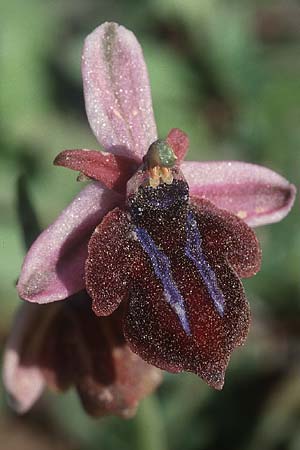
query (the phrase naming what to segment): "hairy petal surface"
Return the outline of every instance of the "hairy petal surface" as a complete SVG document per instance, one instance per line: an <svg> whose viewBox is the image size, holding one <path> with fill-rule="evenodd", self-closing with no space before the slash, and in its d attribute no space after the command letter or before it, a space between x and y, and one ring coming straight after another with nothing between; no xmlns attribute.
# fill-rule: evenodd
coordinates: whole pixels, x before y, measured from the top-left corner
<svg viewBox="0 0 300 450"><path fill-rule="evenodd" d="M87 255L87 245L93 230L105 213L121 201L122 197L113 191L103 188L99 183L92 183L82 190L71 203L60 215L56 221L39 236L30 249L25 258L17 287L20 297L29 301L39 303L46 303L63 299L84 288L84 266Z"/></svg>
<svg viewBox="0 0 300 450"><path fill-rule="evenodd" d="M107 22L97 28L86 38L82 58L82 70L86 110L90 125L99 142L106 151L132 158L140 162L151 143L157 139L157 132L153 114L149 81L146 67L141 48L133 33L118 24Z"/></svg>
<svg viewBox="0 0 300 450"><path fill-rule="evenodd" d="M153 276L148 270L145 274L145 278L136 284L130 295L127 312L124 317L124 332L131 349L148 362L170 372L190 371L198 375L214 388L221 389L224 383L225 372L231 352L239 345L243 343L247 335L249 326L249 306L244 294L242 286L236 275L226 265L222 270L216 269L218 283L226 299L227 306L223 317L218 313L207 293L206 288L193 271L188 272L191 266L186 267L176 267L174 275L177 285L185 295L185 307L191 330L191 335L185 333L176 316L165 300L163 291L157 282L153 283Z"/></svg>
<svg viewBox="0 0 300 450"><path fill-rule="evenodd" d="M190 371L196 373L214 387L221 388L224 381L224 373L233 349L244 342L249 326L249 307L238 276L251 276L259 269L261 253L254 232L241 220L227 211L221 210L207 200L188 201L186 183L178 178L170 185L161 185L153 189L148 186L142 187L128 199L128 213L116 209L105 218L90 250L87 266L89 271L87 282L96 314L103 315L108 314L116 308L121 300L125 301L124 332L131 349L148 362L171 372ZM116 286L117 292L112 302L110 294ZM124 260L118 257L123 252ZM130 264L126 263L130 254ZM90 285L96 280L92 290Z"/></svg>
<svg viewBox="0 0 300 450"><path fill-rule="evenodd" d="M222 161L218 162L185 162L180 166L190 187L190 194L200 198L206 198L218 206L232 212L242 219L250 226L258 226L279 221L283 219L289 212L294 202L296 191L295 187L280 175L273 171L264 167L248 163L232 161Z"/></svg>
<svg viewBox="0 0 300 450"><path fill-rule="evenodd" d="M139 219L139 227L146 228L154 243L150 245L144 236L141 242L145 251L143 257L136 253L136 258L143 270L138 271L131 288L124 321L125 335L132 349L148 362L171 372L191 371L202 377L210 385L218 389L223 386L225 372L232 350L244 342L249 326L249 307L241 284L237 275L248 276L253 275L260 267L260 251L258 243L252 230L242 221L228 212L219 209L206 200L200 200L185 209L179 209L169 217L168 210L159 216L157 221L152 211L153 219ZM169 275L166 279L166 268ZM157 276L160 271L163 275Z"/></svg>
<svg viewBox="0 0 300 450"><path fill-rule="evenodd" d="M172 148L177 158L177 164L180 164L183 159L184 159L189 147L189 139L186 133L181 130L177 128L175 128L170 130L166 139L168 143Z"/></svg>
<svg viewBox="0 0 300 450"><path fill-rule="evenodd" d="M217 254L221 258L225 256L227 261L240 278L245 278L255 275L260 270L261 260L261 251L260 246L255 234L247 224L237 217L227 211L217 207L208 200L191 197L191 201L192 209L195 213L200 233L204 238L203 247L205 253L213 252L217 258Z"/></svg>
<svg viewBox="0 0 300 450"><path fill-rule="evenodd" d="M131 232L131 227L126 212L117 208L106 215L102 222L95 230L89 242L85 273L86 285L87 290L93 300L93 308L96 314L105 316L111 314L128 295L129 275L133 262L134 255L131 248L132 244L128 239Z"/></svg>
<svg viewBox="0 0 300 450"><path fill-rule="evenodd" d="M78 150L66 150L60 153L54 160L54 165L61 166L74 170L76 170L93 179L99 181L109 189L112 189L123 194L126 190L126 184L129 178L134 174L137 169L137 165L134 160L124 157L102 152L95 150L80 149Z"/></svg>

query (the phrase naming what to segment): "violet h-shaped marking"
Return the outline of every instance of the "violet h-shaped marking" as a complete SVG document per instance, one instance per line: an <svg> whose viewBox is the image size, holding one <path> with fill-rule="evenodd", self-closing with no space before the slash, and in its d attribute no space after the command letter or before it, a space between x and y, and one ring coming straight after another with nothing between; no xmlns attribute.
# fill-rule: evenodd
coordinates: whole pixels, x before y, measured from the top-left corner
<svg viewBox="0 0 300 450"><path fill-rule="evenodd" d="M165 298L177 315L184 330L187 335L191 334L190 328L184 304L184 299L179 291L177 286L172 276L170 262L167 256L162 251L158 249L155 243L146 230L140 227L136 227L135 230L137 237L143 248L149 257L156 276L162 283L164 290Z"/></svg>
<svg viewBox="0 0 300 450"><path fill-rule="evenodd" d="M188 211L186 226L187 239L185 249L185 253L188 258L191 259L196 266L201 276L201 277L207 288L210 296L217 310L222 317L224 314L225 300L221 290L218 285L216 275L206 259L201 246L202 240L198 228L197 223L191 211Z"/></svg>

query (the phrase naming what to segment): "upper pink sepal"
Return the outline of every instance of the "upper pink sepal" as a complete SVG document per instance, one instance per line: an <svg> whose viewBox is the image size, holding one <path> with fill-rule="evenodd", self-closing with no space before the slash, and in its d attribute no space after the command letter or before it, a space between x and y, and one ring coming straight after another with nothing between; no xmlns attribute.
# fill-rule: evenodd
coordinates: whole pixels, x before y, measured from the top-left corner
<svg viewBox="0 0 300 450"><path fill-rule="evenodd" d="M134 160L124 157L93 150L80 149L78 150L66 150L60 153L54 160L54 165L66 167L70 169L76 170L93 179L102 182L107 188L112 189L123 194L126 190L126 185L127 181L134 173L137 169L137 165Z"/></svg>
<svg viewBox="0 0 300 450"><path fill-rule="evenodd" d="M181 168L190 188L191 196L207 198L219 207L232 212L242 219L250 226L258 226L280 221L288 214L295 200L296 190L295 186L291 184L284 178L275 172L264 167L252 164L235 161L218 161L214 162L183 162Z"/></svg>
<svg viewBox="0 0 300 450"><path fill-rule="evenodd" d="M101 187L99 183L95 182L89 185L80 192L71 203L60 215L56 221L39 236L30 249L25 258L17 287L20 297L31 302L46 303L63 299L84 288L84 266L87 255L87 244L94 229L108 211L120 202L121 196L113 191Z"/></svg>
<svg viewBox="0 0 300 450"><path fill-rule="evenodd" d="M90 125L101 146L108 152L129 157L140 162L151 143L157 139L156 125L153 114L150 88L147 70L140 45L132 32L117 24L107 22L97 28L86 38L82 58L82 72L86 110Z"/></svg>
<svg viewBox="0 0 300 450"><path fill-rule="evenodd" d="M174 152L177 158L177 163L182 163L180 162L184 159L189 147L189 139L187 134L181 130L177 128L174 128L170 130L166 139L167 143L170 145Z"/></svg>

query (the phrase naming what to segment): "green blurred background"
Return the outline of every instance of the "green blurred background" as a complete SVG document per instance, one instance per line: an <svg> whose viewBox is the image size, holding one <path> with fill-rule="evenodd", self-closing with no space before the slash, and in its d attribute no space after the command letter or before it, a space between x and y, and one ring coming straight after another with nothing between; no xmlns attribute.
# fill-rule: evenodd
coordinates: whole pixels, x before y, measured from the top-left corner
<svg viewBox="0 0 300 450"><path fill-rule="evenodd" d="M101 22L114 20L133 30L142 44L150 75L155 113L161 137L171 128L180 127L189 134L191 143L189 159L237 159L266 165L282 174L296 185L300 185L300 57L300 3L296 1L212 0L48 0L1 0L1 63L0 232L1 268L0 340L2 348L19 301L14 288L24 253L24 245L16 211L18 178L22 174L26 176L30 195L42 227L48 225L81 187L72 172L51 166L57 152L67 148L98 148L88 125L84 109L80 68L80 56L84 37ZM0 450L80 449L167 450L299 450L300 446L300 211L297 203L291 214L281 223L258 229L264 255L262 272L245 284L253 315L251 333L245 346L235 352L228 371L224 390L216 393L194 375L167 375L157 394L143 402L136 417L126 421L116 418L90 419L83 413L75 394L57 395L47 394L31 412L22 418L16 417L7 407L1 389Z"/></svg>

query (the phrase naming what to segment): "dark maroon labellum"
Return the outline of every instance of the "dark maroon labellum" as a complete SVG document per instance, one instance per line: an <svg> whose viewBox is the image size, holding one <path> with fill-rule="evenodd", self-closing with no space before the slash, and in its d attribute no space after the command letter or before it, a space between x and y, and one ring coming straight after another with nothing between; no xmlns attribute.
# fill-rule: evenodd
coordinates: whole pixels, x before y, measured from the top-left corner
<svg viewBox="0 0 300 450"><path fill-rule="evenodd" d="M130 348L148 362L171 372L191 371L199 375L211 385L219 389L223 386L225 371L231 352L245 340L249 325L249 307L239 277L250 277L258 271L260 263L260 250L254 233L244 222L226 211L218 208L205 199L190 198L188 185L177 166L169 168L163 166L145 167L138 171L127 184L127 201L123 208L116 208L107 215L96 229L89 243L89 254L86 266L86 286L93 300L93 311L98 315L109 315L124 301L123 330Z"/></svg>
<svg viewBox="0 0 300 450"><path fill-rule="evenodd" d="M206 259L201 246L201 237L192 211L189 205L189 191L188 184L183 180L175 179L171 185L163 183L154 189L148 185L139 187L137 193L128 198L128 207L135 226L134 231L139 242L150 260L152 268L157 279L163 285L164 298L177 315L182 327L187 335L191 334L189 322L185 306L184 293L180 292L172 274L171 252L175 250L170 247L164 250L158 247L155 241L156 237L168 230L171 234L174 227L182 232L176 254L181 249L181 259L185 257L192 261L197 269L219 314L223 317L225 300L217 282L214 271Z"/></svg>

